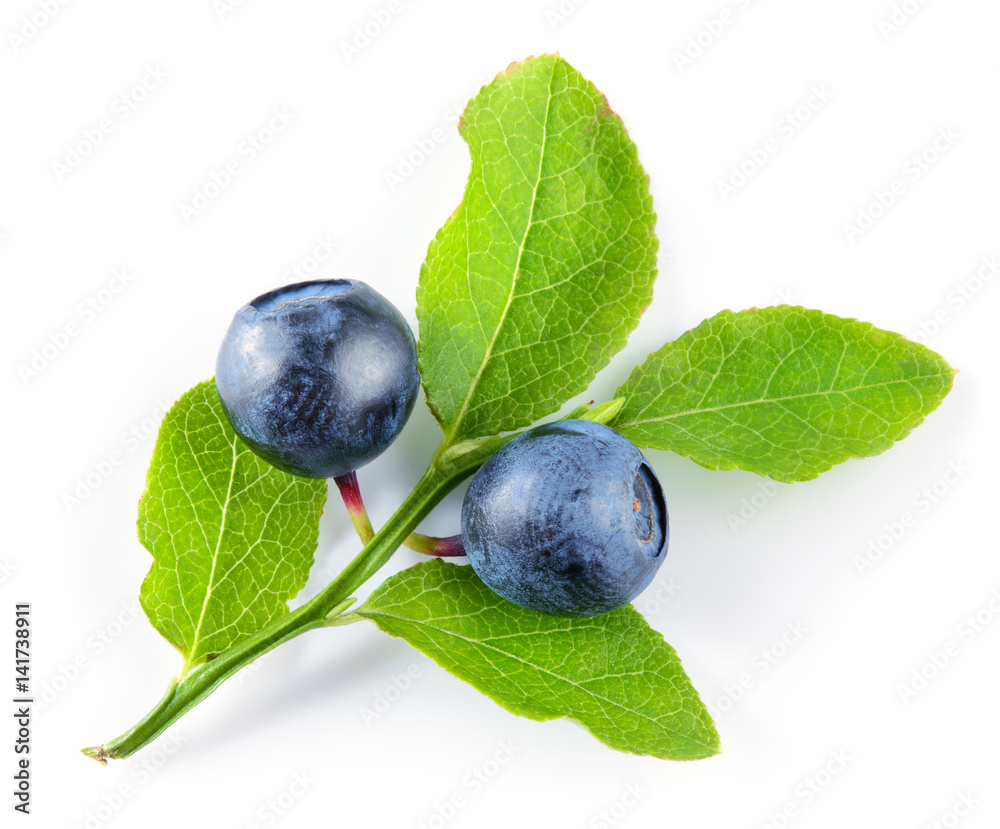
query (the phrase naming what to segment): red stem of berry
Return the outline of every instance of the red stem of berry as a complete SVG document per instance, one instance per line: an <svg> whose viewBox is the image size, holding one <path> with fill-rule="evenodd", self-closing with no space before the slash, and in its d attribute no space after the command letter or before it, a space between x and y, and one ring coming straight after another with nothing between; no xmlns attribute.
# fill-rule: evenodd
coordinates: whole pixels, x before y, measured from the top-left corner
<svg viewBox="0 0 1000 829"><path fill-rule="evenodd" d="M431 556L443 557L462 556L466 555L463 540L461 534L448 537L437 537L429 536L418 533L411 533L404 544L412 550Z"/></svg>
<svg viewBox="0 0 1000 829"><path fill-rule="evenodd" d="M356 531L362 542L366 544L372 539L375 533L364 504L355 472L352 471L334 479ZM414 532L410 534L403 543L412 550L427 555L441 557L464 556L465 552L462 535L441 538Z"/></svg>
<svg viewBox="0 0 1000 829"><path fill-rule="evenodd" d="M351 471L334 479L355 529L363 544L367 544L374 536L374 530L365 508L355 472Z"/></svg>

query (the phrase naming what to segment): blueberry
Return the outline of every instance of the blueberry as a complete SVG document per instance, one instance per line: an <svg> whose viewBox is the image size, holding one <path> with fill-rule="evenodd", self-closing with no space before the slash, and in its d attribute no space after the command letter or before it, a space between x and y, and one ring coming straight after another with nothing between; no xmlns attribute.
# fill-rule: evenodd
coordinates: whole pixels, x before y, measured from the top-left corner
<svg viewBox="0 0 1000 829"><path fill-rule="evenodd" d="M419 385L414 337L403 316L391 303L365 283L355 280L322 280L288 285L257 297L236 313L219 350L216 367L216 383L225 413L234 429L255 452L286 472L318 478L341 476L373 460L395 440L412 410Z"/></svg>
<svg viewBox="0 0 1000 829"><path fill-rule="evenodd" d="M650 582L665 558L669 535L668 515L660 483L637 447L612 429L592 421L568 420L539 426L515 438L491 457L475 475L466 494L462 511L462 532L466 553L474 570L495 593L519 606L561 616L593 616L630 603Z"/></svg>

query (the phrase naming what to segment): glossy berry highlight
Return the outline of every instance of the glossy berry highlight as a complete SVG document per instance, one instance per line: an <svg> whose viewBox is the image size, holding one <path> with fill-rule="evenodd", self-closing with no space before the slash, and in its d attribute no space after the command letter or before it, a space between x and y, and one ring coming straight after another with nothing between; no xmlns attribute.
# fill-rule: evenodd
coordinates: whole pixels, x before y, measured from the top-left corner
<svg viewBox="0 0 1000 829"><path fill-rule="evenodd" d="M668 515L662 489L648 462L631 442L607 426L586 420L567 420L544 425L521 434L493 455L474 476L463 502L462 531L466 551L473 569L494 592L519 606L560 616L590 616L608 612L630 602L650 583L665 558L669 537Z"/></svg>
<svg viewBox="0 0 1000 829"><path fill-rule="evenodd" d="M382 453L397 437L412 410L419 385L414 337L404 317L386 298L359 280L323 280L292 284L261 295L237 311L221 345L216 364L216 384L226 414L234 429L255 452L284 471L315 478L337 477L361 467Z"/></svg>

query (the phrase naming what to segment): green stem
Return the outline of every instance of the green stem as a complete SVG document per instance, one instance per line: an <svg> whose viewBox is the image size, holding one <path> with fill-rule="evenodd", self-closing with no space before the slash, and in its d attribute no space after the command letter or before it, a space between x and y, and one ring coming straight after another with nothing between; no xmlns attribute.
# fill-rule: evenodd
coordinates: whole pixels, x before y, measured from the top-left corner
<svg viewBox="0 0 1000 829"><path fill-rule="evenodd" d="M212 693L223 681L254 660L278 645L312 629L328 626L333 616L345 609L345 600L385 564L410 533L441 499L486 460L480 453L466 453L445 463L433 463L401 506L344 571L313 599L191 671L185 676L172 682L164 697L141 721L118 737L102 745L83 749L83 753L102 762L129 756L152 741L184 714Z"/></svg>
<svg viewBox="0 0 1000 829"><path fill-rule="evenodd" d="M376 535L366 509L355 471L352 471L334 479L354 528L362 543L367 544ZM422 554L433 556L463 556L465 553L461 535L443 538L436 537L413 532L402 542L406 547Z"/></svg>
<svg viewBox="0 0 1000 829"><path fill-rule="evenodd" d="M341 574L310 601L173 681L162 699L141 721L118 737L102 745L82 749L83 753L103 763L108 760L127 757L151 742L184 714L212 693L222 682L271 649L309 630L348 622L348 615L340 616L350 604L350 596L386 563L428 513L465 478L471 474L502 446L515 437L517 432L505 435L465 440L453 445L446 440L437 449L426 472L400 507ZM573 411L568 417L581 417L607 423L615 417L624 401L616 400L594 407L590 403ZM359 528L366 535L371 526L365 515Z"/></svg>

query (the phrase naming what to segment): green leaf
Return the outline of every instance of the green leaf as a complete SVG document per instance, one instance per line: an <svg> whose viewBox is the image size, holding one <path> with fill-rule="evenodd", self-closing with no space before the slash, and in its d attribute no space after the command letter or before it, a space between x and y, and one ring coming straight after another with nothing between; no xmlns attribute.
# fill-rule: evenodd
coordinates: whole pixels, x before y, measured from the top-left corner
<svg viewBox="0 0 1000 829"><path fill-rule="evenodd" d="M625 406L611 425L641 447L672 450L712 469L744 469L785 482L809 480L846 459L878 455L903 438L935 408L950 390L955 372L937 353L900 335L858 321L792 306L778 306L739 312L723 311L652 354L614 394L625 399Z"/></svg>
<svg viewBox="0 0 1000 829"><path fill-rule="evenodd" d="M185 672L288 612L287 601L304 586L317 542L319 520L326 494L326 481L295 477L275 468L248 449L226 420L213 380L192 387L169 411L162 422L147 477L147 487L139 503L138 530L139 540L153 554L153 564L141 588L140 601L153 626L185 656Z"/></svg>
<svg viewBox="0 0 1000 829"><path fill-rule="evenodd" d="M622 123L601 93L562 58L545 54L511 66L469 101L458 127L471 153L472 164L462 203L435 236L422 267L417 294L420 329L419 364L427 399L449 442L521 428L558 409L568 398L586 389L593 377L623 345L651 298L656 269L655 219L646 174Z"/></svg>
<svg viewBox="0 0 1000 829"><path fill-rule="evenodd" d="M631 605L597 617L568 619L524 610L496 596L469 568L435 560L414 566L390 578L355 613L375 622L379 628L406 641L513 713L539 721L565 717L578 721L598 739L619 751L678 760L705 758L719 752L718 736L708 713L688 679L675 652Z"/></svg>

